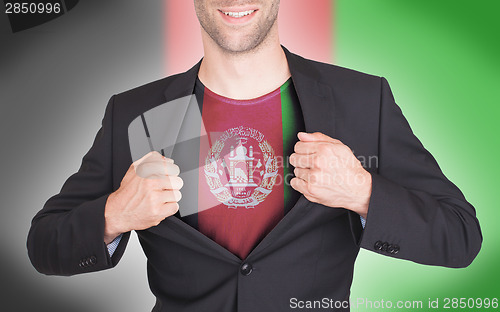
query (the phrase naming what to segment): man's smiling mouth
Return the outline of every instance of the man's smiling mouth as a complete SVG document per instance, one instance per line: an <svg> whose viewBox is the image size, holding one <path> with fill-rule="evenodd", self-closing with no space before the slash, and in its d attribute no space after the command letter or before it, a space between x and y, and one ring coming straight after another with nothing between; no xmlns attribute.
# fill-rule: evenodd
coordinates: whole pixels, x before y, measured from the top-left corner
<svg viewBox="0 0 500 312"><path fill-rule="evenodd" d="M255 12L257 10L246 10L248 11L236 12L230 12L220 11L227 16L229 16L235 18L239 18L250 15L251 14Z"/></svg>

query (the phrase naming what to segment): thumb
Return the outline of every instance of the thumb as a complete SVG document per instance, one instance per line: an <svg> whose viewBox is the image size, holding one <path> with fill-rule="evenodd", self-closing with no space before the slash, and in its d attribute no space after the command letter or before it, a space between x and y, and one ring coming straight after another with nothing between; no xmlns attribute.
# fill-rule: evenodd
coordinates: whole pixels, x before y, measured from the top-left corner
<svg viewBox="0 0 500 312"><path fill-rule="evenodd" d="M133 162L133 165L136 166L140 165L142 163L147 159L151 157L156 157L156 154L160 154L159 153L155 151L151 151L143 156L139 159Z"/></svg>
<svg viewBox="0 0 500 312"><path fill-rule="evenodd" d="M311 142L325 142L338 143L342 143L338 140L330 137L324 134L319 132L310 133L302 132L298 132L298 137L300 141Z"/></svg>
<svg viewBox="0 0 500 312"><path fill-rule="evenodd" d="M134 175L138 173L139 167L140 169L142 165L153 164L158 164L160 163L164 165L167 163L174 163L173 159L166 158L156 151L151 151L139 159L133 162L130 166L126 174L126 176L131 174L133 171Z"/></svg>

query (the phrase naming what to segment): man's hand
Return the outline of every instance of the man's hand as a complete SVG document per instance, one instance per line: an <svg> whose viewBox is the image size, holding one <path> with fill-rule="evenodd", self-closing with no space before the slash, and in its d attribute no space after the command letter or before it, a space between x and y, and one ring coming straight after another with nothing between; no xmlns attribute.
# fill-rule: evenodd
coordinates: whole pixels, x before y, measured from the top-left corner
<svg viewBox="0 0 500 312"><path fill-rule="evenodd" d="M295 167L294 171L295 177L291 181L291 186L305 196L308 200L331 207L342 207L354 211L366 219L371 192L372 181L370 173L365 170L348 146L337 140L318 132L314 133L305 133L301 132L297 135L300 141L295 144L294 152L290 157L290 164Z"/></svg>
<svg viewBox="0 0 500 312"><path fill-rule="evenodd" d="M130 167L121 182L120 188L109 196L105 208L105 223L104 240L107 245L120 234L133 230L142 230L158 225L161 221L177 212L179 207L177 202L181 199L180 189L183 184L182 178L178 177L180 171L178 166L172 160L162 156L157 152L151 152L135 162Z"/></svg>

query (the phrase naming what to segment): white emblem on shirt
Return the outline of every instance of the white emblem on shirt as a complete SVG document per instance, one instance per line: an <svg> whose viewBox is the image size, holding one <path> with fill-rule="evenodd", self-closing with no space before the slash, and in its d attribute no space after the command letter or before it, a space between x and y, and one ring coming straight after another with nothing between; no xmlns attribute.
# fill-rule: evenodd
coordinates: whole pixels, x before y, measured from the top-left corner
<svg viewBox="0 0 500 312"><path fill-rule="evenodd" d="M278 175L278 166L276 157L273 149L260 131L249 127L240 126L226 130L211 147L205 160L204 171L206 180L211 192L218 200L229 208L245 207L247 209L253 208L266 199L271 192Z"/></svg>

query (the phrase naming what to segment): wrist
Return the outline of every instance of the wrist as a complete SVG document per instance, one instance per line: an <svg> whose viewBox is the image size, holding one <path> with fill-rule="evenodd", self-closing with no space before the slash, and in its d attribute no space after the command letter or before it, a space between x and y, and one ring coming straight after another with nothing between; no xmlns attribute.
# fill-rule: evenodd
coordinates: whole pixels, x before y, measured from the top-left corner
<svg viewBox="0 0 500 312"><path fill-rule="evenodd" d="M118 223L114 213L115 209L114 210L115 204L115 193L111 193L108 198L105 206L104 217L105 221L104 234L104 242L107 244L111 243L118 236L126 231L122 230Z"/></svg>
<svg viewBox="0 0 500 312"><path fill-rule="evenodd" d="M358 191L353 199L352 203L353 203L349 209L357 213L362 217L366 219L368 211L372 188L372 177L370 173L363 169L363 173L360 174Z"/></svg>

